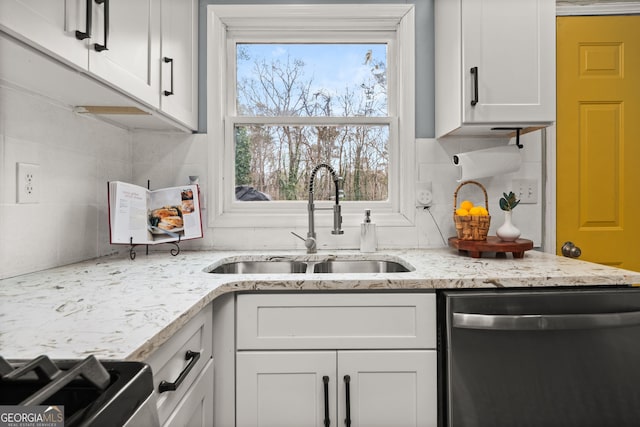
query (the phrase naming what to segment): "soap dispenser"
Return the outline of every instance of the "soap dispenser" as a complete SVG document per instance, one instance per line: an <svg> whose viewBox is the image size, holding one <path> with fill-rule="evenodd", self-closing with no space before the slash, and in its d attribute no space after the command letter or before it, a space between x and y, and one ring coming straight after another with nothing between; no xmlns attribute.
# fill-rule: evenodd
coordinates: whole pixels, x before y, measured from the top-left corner
<svg viewBox="0 0 640 427"><path fill-rule="evenodd" d="M365 213L365 217L364 221L361 225L360 242L360 251L366 253L375 252L377 247L376 224L371 221L371 210L366 208Z"/></svg>

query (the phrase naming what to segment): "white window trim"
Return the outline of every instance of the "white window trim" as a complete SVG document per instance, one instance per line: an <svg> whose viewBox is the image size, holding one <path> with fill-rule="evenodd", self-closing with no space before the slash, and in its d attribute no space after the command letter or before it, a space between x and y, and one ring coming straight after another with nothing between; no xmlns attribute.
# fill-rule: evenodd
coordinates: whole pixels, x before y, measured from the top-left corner
<svg viewBox="0 0 640 427"><path fill-rule="evenodd" d="M233 123L227 119L227 91L233 90L234 65L224 62L229 38L236 27L244 31L278 29L282 39L287 37L287 31L298 34L302 28L306 31L347 30L385 30L395 32L397 63L401 74L396 75L395 82L398 99L394 104L398 110L389 113L398 118L390 121L386 117L379 122L390 125L390 134L397 135L398 141L390 141L390 161L396 162L395 176L390 177L389 202L348 202L343 205L343 217L345 226L361 223L363 208L372 208L379 226L413 226L415 218L414 189L416 164L415 151L415 61L414 5L372 4L364 8L360 5L308 5L211 5L207 6L207 108L209 155L209 227L296 228L306 227L308 218L305 201L280 202L237 202L226 178L232 176L234 156L225 140L225 135L233 135ZM320 123L341 124L340 118L316 118ZM367 118L368 124L378 119ZM324 201L316 201L317 206L322 206Z"/></svg>

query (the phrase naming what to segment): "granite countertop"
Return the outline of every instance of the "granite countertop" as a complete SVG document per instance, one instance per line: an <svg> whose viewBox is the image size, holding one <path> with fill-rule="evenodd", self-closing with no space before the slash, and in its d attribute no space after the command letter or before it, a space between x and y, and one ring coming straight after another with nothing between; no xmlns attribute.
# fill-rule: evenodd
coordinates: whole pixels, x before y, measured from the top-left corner
<svg viewBox="0 0 640 427"><path fill-rule="evenodd" d="M529 250L522 259L504 258L473 258L459 255L453 248L423 250L387 250L368 255L353 251L324 251L314 255L307 255L298 251L269 251L268 256L289 257L317 260L334 255L345 258L373 257L394 260L414 267L411 272L375 274L285 274L221 275L207 273L224 260L266 259L267 255L257 252L204 251L184 252L175 257L166 252L153 252L130 261L129 256L106 257L16 277L0 280L0 355L6 358L30 359L42 354L55 358L83 358L90 354L107 359L143 360L178 330L204 306L223 293L247 290L348 290L355 291L399 289L483 288L631 284L640 284L640 274Z"/></svg>

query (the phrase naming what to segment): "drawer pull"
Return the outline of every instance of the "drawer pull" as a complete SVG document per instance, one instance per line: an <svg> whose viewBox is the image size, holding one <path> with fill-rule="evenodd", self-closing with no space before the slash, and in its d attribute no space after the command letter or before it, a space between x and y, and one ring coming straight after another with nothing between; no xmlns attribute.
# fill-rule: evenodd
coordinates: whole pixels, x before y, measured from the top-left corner
<svg viewBox="0 0 640 427"><path fill-rule="evenodd" d="M159 394L167 391L175 391L180 385L184 380L189 373L191 369L195 366L200 358L201 353L188 350L187 351L185 356L185 360L190 360L188 364L184 369L179 375L177 379L173 382L161 381L159 385Z"/></svg>
<svg viewBox="0 0 640 427"><path fill-rule="evenodd" d="M350 427L351 425L350 401L350 376L345 374L344 379L346 395L346 414L345 423L346 427Z"/></svg>
<svg viewBox="0 0 640 427"><path fill-rule="evenodd" d="M324 386L323 385L324 397L324 427L329 427L330 425L329 402L329 377L327 376L323 376L323 380Z"/></svg>

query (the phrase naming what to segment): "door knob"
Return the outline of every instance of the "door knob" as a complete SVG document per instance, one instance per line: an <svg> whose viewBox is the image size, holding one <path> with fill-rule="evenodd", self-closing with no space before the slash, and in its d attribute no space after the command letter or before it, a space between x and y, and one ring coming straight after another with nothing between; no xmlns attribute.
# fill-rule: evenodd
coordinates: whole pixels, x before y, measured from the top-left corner
<svg viewBox="0 0 640 427"><path fill-rule="evenodd" d="M562 252L563 256L572 258L576 258L580 257L581 253L581 249L577 246L575 246L572 242L568 241L563 244L562 248Z"/></svg>

